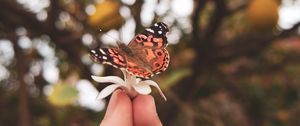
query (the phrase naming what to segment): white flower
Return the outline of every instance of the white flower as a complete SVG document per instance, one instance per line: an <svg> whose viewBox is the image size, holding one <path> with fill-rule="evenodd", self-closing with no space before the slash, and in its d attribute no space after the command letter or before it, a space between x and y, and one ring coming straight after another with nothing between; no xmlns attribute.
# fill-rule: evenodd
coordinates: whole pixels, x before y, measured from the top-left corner
<svg viewBox="0 0 300 126"><path fill-rule="evenodd" d="M137 95L139 94L143 94L146 95L151 93L151 89L150 86L153 86L158 89L158 90L160 94L164 99L165 100L167 100L165 96L161 90L156 82L151 80L146 80L142 81L140 78L136 78L136 76L132 75L127 72L122 70L122 71L124 75L124 80L119 77L115 76L109 76L103 77L91 75L92 79L96 81L96 82L105 83L113 83L102 90L100 92L98 96L97 97L98 99L102 99L106 97L112 93L112 92L118 88L120 88L124 89L129 96L133 98Z"/></svg>

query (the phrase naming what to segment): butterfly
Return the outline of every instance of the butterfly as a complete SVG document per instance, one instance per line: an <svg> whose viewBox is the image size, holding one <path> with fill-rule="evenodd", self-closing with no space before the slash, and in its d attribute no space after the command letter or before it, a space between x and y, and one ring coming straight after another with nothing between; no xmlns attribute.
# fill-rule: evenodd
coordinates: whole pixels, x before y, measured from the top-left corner
<svg viewBox="0 0 300 126"><path fill-rule="evenodd" d="M170 58L168 51L166 49L168 43L166 35L169 31L168 27L164 22L159 22L146 29L143 32L138 34L130 41L128 45L126 45L123 43L118 43L118 47L114 48L104 48L94 49L90 51L90 55L91 59L98 63L107 64L120 69L125 70L129 73L138 77L148 79L154 75L162 72L166 70L169 64Z"/></svg>

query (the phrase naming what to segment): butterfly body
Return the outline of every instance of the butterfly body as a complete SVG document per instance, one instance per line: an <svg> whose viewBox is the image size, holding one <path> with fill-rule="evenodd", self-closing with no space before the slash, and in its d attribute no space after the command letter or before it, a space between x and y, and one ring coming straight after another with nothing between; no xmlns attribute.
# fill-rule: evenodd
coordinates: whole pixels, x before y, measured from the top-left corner
<svg viewBox="0 0 300 126"><path fill-rule="evenodd" d="M104 64L108 64L126 71L134 75L147 79L155 74L159 74L159 73L164 71L168 66L170 60L168 51L165 49L168 43L167 42L166 34L169 31L166 24L160 22L155 24L141 33L135 36L135 37L128 45L122 44L124 43L119 44L118 48L103 48L92 50L90 56L95 62L99 62Z"/></svg>

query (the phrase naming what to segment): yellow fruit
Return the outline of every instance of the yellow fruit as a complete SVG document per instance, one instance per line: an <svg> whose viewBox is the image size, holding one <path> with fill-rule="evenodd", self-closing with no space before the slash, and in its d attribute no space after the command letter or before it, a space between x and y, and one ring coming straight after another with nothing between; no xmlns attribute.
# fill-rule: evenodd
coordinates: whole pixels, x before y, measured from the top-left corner
<svg viewBox="0 0 300 126"><path fill-rule="evenodd" d="M275 27L276 27L278 20L278 3L274 0L252 0L249 5L246 11L246 17L248 20L251 26L256 30L271 30Z"/></svg>
<svg viewBox="0 0 300 126"><path fill-rule="evenodd" d="M123 19L120 14L119 11L120 4L118 2L111 0L106 0L96 5L96 9L95 13L88 17L88 24L91 26L96 28L97 29L101 28L104 32L113 28L117 28L121 26L122 25L124 20Z"/></svg>

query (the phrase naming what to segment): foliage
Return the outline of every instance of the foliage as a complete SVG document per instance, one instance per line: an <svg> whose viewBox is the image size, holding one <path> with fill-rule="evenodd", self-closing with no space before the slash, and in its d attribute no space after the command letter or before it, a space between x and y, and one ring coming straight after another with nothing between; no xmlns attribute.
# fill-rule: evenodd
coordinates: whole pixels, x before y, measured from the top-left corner
<svg viewBox="0 0 300 126"><path fill-rule="evenodd" d="M157 21L162 21L168 24L170 28L168 52L170 52L171 60L169 68L165 72L153 78L160 84L168 99L167 103L155 96L159 115L164 125L171 126L184 125L188 126L203 125L217 126L221 125L258 126L268 125L281 126L296 126L300 124L298 117L300 113L299 59L300 39L299 31L300 21L289 28L283 29L277 26L279 16L278 12L279 6L283 4L280 0L202 0L189 1L193 4L188 8L178 9L179 4L173 4L177 1L160 0L154 1L154 5L147 1L138 0L134 1L100 0L44 0L32 2L28 0L0 0L0 125L19 125L23 126L36 125L92 125L99 124L104 111L96 112L80 106L77 97L81 93L74 87L82 80L93 82L90 76L94 74L99 75L121 75L120 71L108 66L97 65L88 58L88 49L112 45L109 41L117 42L109 38L104 33L116 35L114 38L127 42L137 33ZM45 90L51 85L55 85L52 94L48 97ZM104 87L94 84L99 90Z"/></svg>
<svg viewBox="0 0 300 126"><path fill-rule="evenodd" d="M49 102L54 105L59 106L64 106L72 104L76 99L76 98L78 94L78 90L71 85L67 84L56 84L55 86L54 84L53 90L48 97Z"/></svg>

